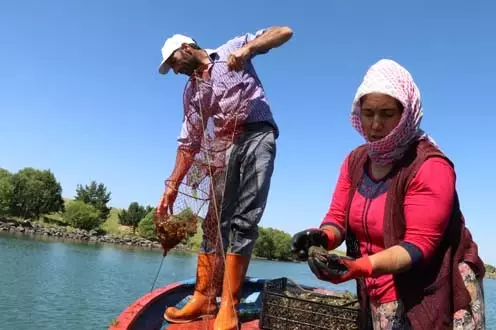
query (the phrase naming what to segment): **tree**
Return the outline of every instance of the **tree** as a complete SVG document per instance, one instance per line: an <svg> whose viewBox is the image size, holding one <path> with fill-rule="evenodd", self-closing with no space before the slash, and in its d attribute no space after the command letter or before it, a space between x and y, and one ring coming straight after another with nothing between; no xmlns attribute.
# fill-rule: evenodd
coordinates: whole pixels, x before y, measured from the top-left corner
<svg viewBox="0 0 496 330"><path fill-rule="evenodd" d="M11 209L12 199L14 187L13 184L13 175L8 170L0 168L0 216L4 216L11 215L12 210Z"/></svg>
<svg viewBox="0 0 496 330"><path fill-rule="evenodd" d="M72 201L68 203L68 204L64 213L64 219L67 223L73 227L86 230L90 230L94 229L98 227L100 223L100 212L96 208L89 204L85 203L81 201Z"/></svg>
<svg viewBox="0 0 496 330"><path fill-rule="evenodd" d="M151 209L151 206L145 207L140 205L136 202L132 202L129 206L127 210L123 210L118 214L119 222L120 224L128 226L132 226L133 230L133 234L135 234L136 229L139 223Z"/></svg>
<svg viewBox="0 0 496 330"><path fill-rule="evenodd" d="M96 181L92 181L89 185L81 186L83 185L77 185L76 191L76 195L74 200L83 202L91 205L98 210L100 214L99 217L102 223L106 221L109 215L111 208L107 207L107 203L111 200L111 191L107 192L107 187L102 183L97 183Z"/></svg>
<svg viewBox="0 0 496 330"><path fill-rule="evenodd" d="M266 258L270 260L275 259L283 260L287 260L291 259L291 236L287 233L283 231L277 229L269 228L264 228L260 227L259 232L259 237L255 245L254 252L255 256Z"/></svg>
<svg viewBox="0 0 496 330"><path fill-rule="evenodd" d="M485 264L486 271L489 273L496 273L496 268L494 266L487 264Z"/></svg>
<svg viewBox="0 0 496 330"><path fill-rule="evenodd" d="M13 188L11 210L12 215L24 218L34 219L43 214L64 211L64 202L62 198L62 189L60 184L50 170L37 170L29 167L21 170L12 176Z"/></svg>
<svg viewBox="0 0 496 330"><path fill-rule="evenodd" d="M156 240L156 235L155 224L153 220L153 214L155 210L156 209L151 209L139 223L138 226L138 232L141 236L150 240Z"/></svg>
<svg viewBox="0 0 496 330"><path fill-rule="evenodd" d="M273 239L271 236L269 231L262 227L259 227L259 236L255 244L254 250L254 254L259 257L266 258L270 260L275 258L276 251L275 250L275 244Z"/></svg>
<svg viewBox="0 0 496 330"><path fill-rule="evenodd" d="M275 245L276 251L276 257L280 260L288 260L292 259L291 246L291 242L292 236L287 233L283 231L275 229L269 228L269 230L273 230L273 237Z"/></svg>

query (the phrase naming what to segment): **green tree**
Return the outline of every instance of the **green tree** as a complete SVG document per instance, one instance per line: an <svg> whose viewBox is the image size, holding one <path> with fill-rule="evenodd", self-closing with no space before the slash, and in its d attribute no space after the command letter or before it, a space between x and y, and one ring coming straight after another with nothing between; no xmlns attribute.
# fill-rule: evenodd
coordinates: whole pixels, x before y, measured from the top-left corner
<svg viewBox="0 0 496 330"><path fill-rule="evenodd" d="M111 198L111 191L107 192L107 187L102 183L97 183L96 181L92 181L89 185L81 186L83 185L77 185L76 191L76 195L74 200L83 202L91 205L95 208L100 212L99 218L102 223L106 221L109 215L111 209L107 205Z"/></svg>
<svg viewBox="0 0 496 330"><path fill-rule="evenodd" d="M496 273L496 268L494 266L487 264L485 264L486 271L489 273Z"/></svg>
<svg viewBox="0 0 496 330"><path fill-rule="evenodd" d="M274 259L276 254L276 249L274 240L270 233L266 228L260 227L259 230L259 236L256 242L254 249L254 254L259 257L266 258L270 260Z"/></svg>
<svg viewBox="0 0 496 330"><path fill-rule="evenodd" d="M138 224L138 231L139 235L150 240L156 240L156 235L155 224L153 220L153 214L155 210L156 209L151 209Z"/></svg>
<svg viewBox="0 0 496 330"><path fill-rule="evenodd" d="M151 209L151 206L146 207L142 206L137 202L132 202L129 206L127 210L123 210L118 214L119 222L120 224L128 226L132 226L133 230L133 234L135 234L136 229L139 223L144 217Z"/></svg>
<svg viewBox="0 0 496 330"><path fill-rule="evenodd" d="M12 180L13 186L11 210L13 215L24 218L33 219L37 218L42 214L64 211L64 202L62 198L62 189L60 184L50 170L39 170L27 167L13 175Z"/></svg>
<svg viewBox="0 0 496 330"><path fill-rule="evenodd" d="M280 260L288 260L292 259L291 246L291 242L292 236L287 233L283 231L275 229L270 228L268 228L273 230L273 237L275 245L276 251L276 257Z"/></svg>
<svg viewBox="0 0 496 330"><path fill-rule="evenodd" d="M72 201L68 203L68 204L64 213L64 220L70 225L75 228L87 230L91 230L97 228L100 224L100 212L93 206L82 201Z"/></svg>
<svg viewBox="0 0 496 330"><path fill-rule="evenodd" d="M0 168L0 216L4 216L11 215L12 212L11 207L14 187L13 184L13 175L8 170Z"/></svg>
<svg viewBox="0 0 496 330"><path fill-rule="evenodd" d="M259 236L255 245L254 250L254 254L259 257L266 258L270 260L274 259L285 260L291 259L290 244L291 246L291 236L283 231L277 229L260 227L259 232Z"/></svg>
<svg viewBox="0 0 496 330"><path fill-rule="evenodd" d="M199 249L203 238L203 234L202 230L201 225L199 222L197 225L197 231L194 235L187 238L184 244L188 249L195 250Z"/></svg>

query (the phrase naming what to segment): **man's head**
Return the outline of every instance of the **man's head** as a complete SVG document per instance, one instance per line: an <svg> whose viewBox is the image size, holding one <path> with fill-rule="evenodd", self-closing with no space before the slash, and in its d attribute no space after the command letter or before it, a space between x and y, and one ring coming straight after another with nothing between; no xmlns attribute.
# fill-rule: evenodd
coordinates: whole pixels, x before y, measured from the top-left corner
<svg viewBox="0 0 496 330"><path fill-rule="evenodd" d="M176 74L179 73L191 76L194 71L201 63L201 49L192 38L180 34L176 34L166 40L161 50L163 59L159 67L159 73L163 74L167 74L171 68Z"/></svg>

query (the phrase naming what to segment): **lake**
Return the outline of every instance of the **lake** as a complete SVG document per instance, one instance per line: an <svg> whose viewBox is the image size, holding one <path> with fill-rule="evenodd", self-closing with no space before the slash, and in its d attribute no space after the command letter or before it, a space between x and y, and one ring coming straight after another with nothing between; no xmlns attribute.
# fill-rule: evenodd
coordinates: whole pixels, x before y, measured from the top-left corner
<svg viewBox="0 0 496 330"><path fill-rule="evenodd" d="M97 245L33 239L25 236L13 236L7 233L0 233L0 328L5 330L38 328L46 330L53 329L90 330L107 329L110 321L120 313L125 307L150 290L162 258L161 253L136 249ZM303 284L314 285L336 290L354 290L354 281L337 286L317 280L305 264L275 262L262 260L253 260L248 271L248 276L271 278L285 276ZM164 262L155 287L163 286L172 282L194 277L196 266L196 255L175 253L167 256ZM496 329L496 280L486 280L485 284L487 329Z"/></svg>

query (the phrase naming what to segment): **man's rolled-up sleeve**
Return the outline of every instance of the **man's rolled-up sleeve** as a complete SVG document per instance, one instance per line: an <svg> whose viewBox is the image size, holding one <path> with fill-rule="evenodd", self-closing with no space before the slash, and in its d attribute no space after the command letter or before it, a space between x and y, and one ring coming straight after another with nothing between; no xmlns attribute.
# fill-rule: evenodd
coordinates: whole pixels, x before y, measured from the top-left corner
<svg viewBox="0 0 496 330"><path fill-rule="evenodd" d="M228 41L228 43L231 47L236 49L240 48L244 46L248 43L254 40L263 34L267 29L261 29L253 33L247 33L243 35L238 36ZM265 54L269 52L269 50L264 50L266 51L259 51L253 54L252 53L252 58L256 56L256 55Z"/></svg>

